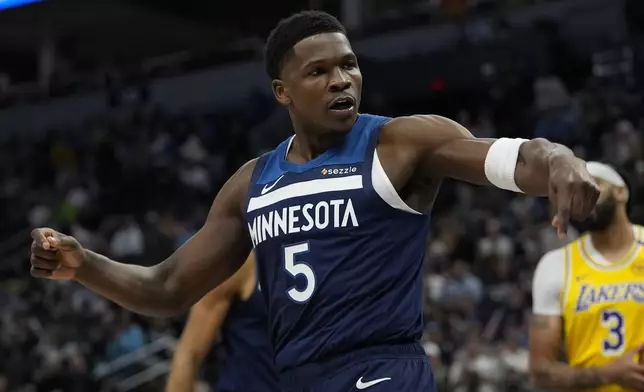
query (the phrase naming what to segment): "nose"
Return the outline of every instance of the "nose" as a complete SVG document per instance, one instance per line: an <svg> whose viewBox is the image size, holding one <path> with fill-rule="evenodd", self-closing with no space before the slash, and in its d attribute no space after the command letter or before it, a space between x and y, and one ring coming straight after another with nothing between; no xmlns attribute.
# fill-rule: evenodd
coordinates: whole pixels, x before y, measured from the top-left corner
<svg viewBox="0 0 644 392"><path fill-rule="evenodd" d="M333 72L331 78L329 82L329 88L330 92L341 92L347 90L351 85L351 81L347 74L341 69L337 68Z"/></svg>

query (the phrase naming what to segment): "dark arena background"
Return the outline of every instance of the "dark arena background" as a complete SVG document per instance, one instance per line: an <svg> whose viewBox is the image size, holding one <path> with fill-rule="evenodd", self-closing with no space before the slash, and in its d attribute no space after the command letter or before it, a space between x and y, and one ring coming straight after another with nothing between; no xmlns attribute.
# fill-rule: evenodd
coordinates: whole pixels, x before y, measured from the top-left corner
<svg viewBox="0 0 644 392"><path fill-rule="evenodd" d="M636 196L644 185L642 92L644 84L644 0L309 0L253 1L149 0L0 0L0 347L0 392L162 391L174 348L185 318L153 319L131 314L74 283L36 280L29 276L28 252L31 227L47 226L75 236L86 247L132 263L145 265L164 259L199 228L213 198L223 182L245 161L273 148L292 131L286 111L275 103L262 64L262 46L268 33L278 20L302 9L322 9L335 15L347 26L366 79L362 111L390 115L421 113L441 114L459 121L479 137L544 137L571 147L582 158L609 161L629 175ZM426 330L422 340L441 391L470 392L529 391L526 341L532 271L542 254L561 245L550 225L548 201L446 181L436 203L426 265ZM216 345L201 370L198 391L212 391L223 355ZM644 202L632 195L631 215L634 222L644 223Z"/></svg>

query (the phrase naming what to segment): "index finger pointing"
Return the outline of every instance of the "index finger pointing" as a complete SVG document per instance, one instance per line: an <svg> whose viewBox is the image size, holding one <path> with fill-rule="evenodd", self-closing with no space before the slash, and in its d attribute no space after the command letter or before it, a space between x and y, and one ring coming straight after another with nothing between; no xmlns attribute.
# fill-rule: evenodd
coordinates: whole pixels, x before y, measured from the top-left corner
<svg viewBox="0 0 644 392"><path fill-rule="evenodd" d="M568 224L570 220L571 209L572 205L572 194L567 190L561 190L556 193L555 198L556 213L553 222L558 231L559 237L563 238L567 233Z"/></svg>

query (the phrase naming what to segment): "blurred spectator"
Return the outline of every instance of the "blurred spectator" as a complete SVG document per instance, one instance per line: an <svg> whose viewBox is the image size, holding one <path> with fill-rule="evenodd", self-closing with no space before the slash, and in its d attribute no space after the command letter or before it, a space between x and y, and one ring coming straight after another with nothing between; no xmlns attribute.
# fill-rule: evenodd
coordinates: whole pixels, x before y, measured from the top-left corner
<svg viewBox="0 0 644 392"><path fill-rule="evenodd" d="M140 227L132 218L128 218L123 226L117 229L113 235L110 244L110 254L111 254L120 259L126 258L132 256L139 256L143 254L144 250L144 243L143 234Z"/></svg>
<svg viewBox="0 0 644 392"><path fill-rule="evenodd" d="M487 220L485 227L485 236L479 240L477 248L479 257L484 258L491 256L503 258L509 258L514 252L514 245L512 240L508 236L501 233L501 222L497 219L492 218Z"/></svg>
<svg viewBox="0 0 644 392"><path fill-rule="evenodd" d="M506 338L500 356L502 365L506 372L504 383L508 391L517 391L522 390L528 387L529 353L525 346L525 341L522 341L522 337L519 331L515 329L509 329L506 334Z"/></svg>
<svg viewBox="0 0 644 392"><path fill-rule="evenodd" d="M441 295L441 301L447 305L452 305L456 307L467 306L466 304L471 302L476 303L480 301L482 297L482 285L480 279L470 272L470 268L468 264L460 260L456 260L453 264L452 268L447 273L443 288Z"/></svg>
<svg viewBox="0 0 644 392"><path fill-rule="evenodd" d="M623 119L618 121L610 132L605 133L602 137L602 144L604 147L604 155L606 160L621 167L626 166L631 166L638 161L642 159L642 141L641 134L638 133L630 121Z"/></svg>
<svg viewBox="0 0 644 392"><path fill-rule="evenodd" d="M472 336L469 339L464 348L457 353L449 371L449 389L455 392L496 392L500 389L504 379L505 373L500 359L491 348L482 346L478 337Z"/></svg>
<svg viewBox="0 0 644 392"><path fill-rule="evenodd" d="M107 343L106 358L109 361L142 348L145 343L144 333L141 326L131 321L129 313L123 312L121 321L113 328L111 340Z"/></svg>

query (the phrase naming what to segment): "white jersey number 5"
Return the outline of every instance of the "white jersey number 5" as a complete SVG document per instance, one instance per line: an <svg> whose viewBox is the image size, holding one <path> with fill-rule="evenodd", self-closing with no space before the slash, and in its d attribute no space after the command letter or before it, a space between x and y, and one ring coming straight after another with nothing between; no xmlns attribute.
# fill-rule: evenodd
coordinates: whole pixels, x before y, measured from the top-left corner
<svg viewBox="0 0 644 392"><path fill-rule="evenodd" d="M310 299L315 289L316 284L316 280L314 272L310 266L304 263L296 263L296 256L302 254L309 252L309 246L308 242L291 245L284 248L284 268L293 278L297 278L298 275L302 275L306 281L306 285L302 290L298 290L295 286L287 290L287 293L292 300L298 303L305 303Z"/></svg>

